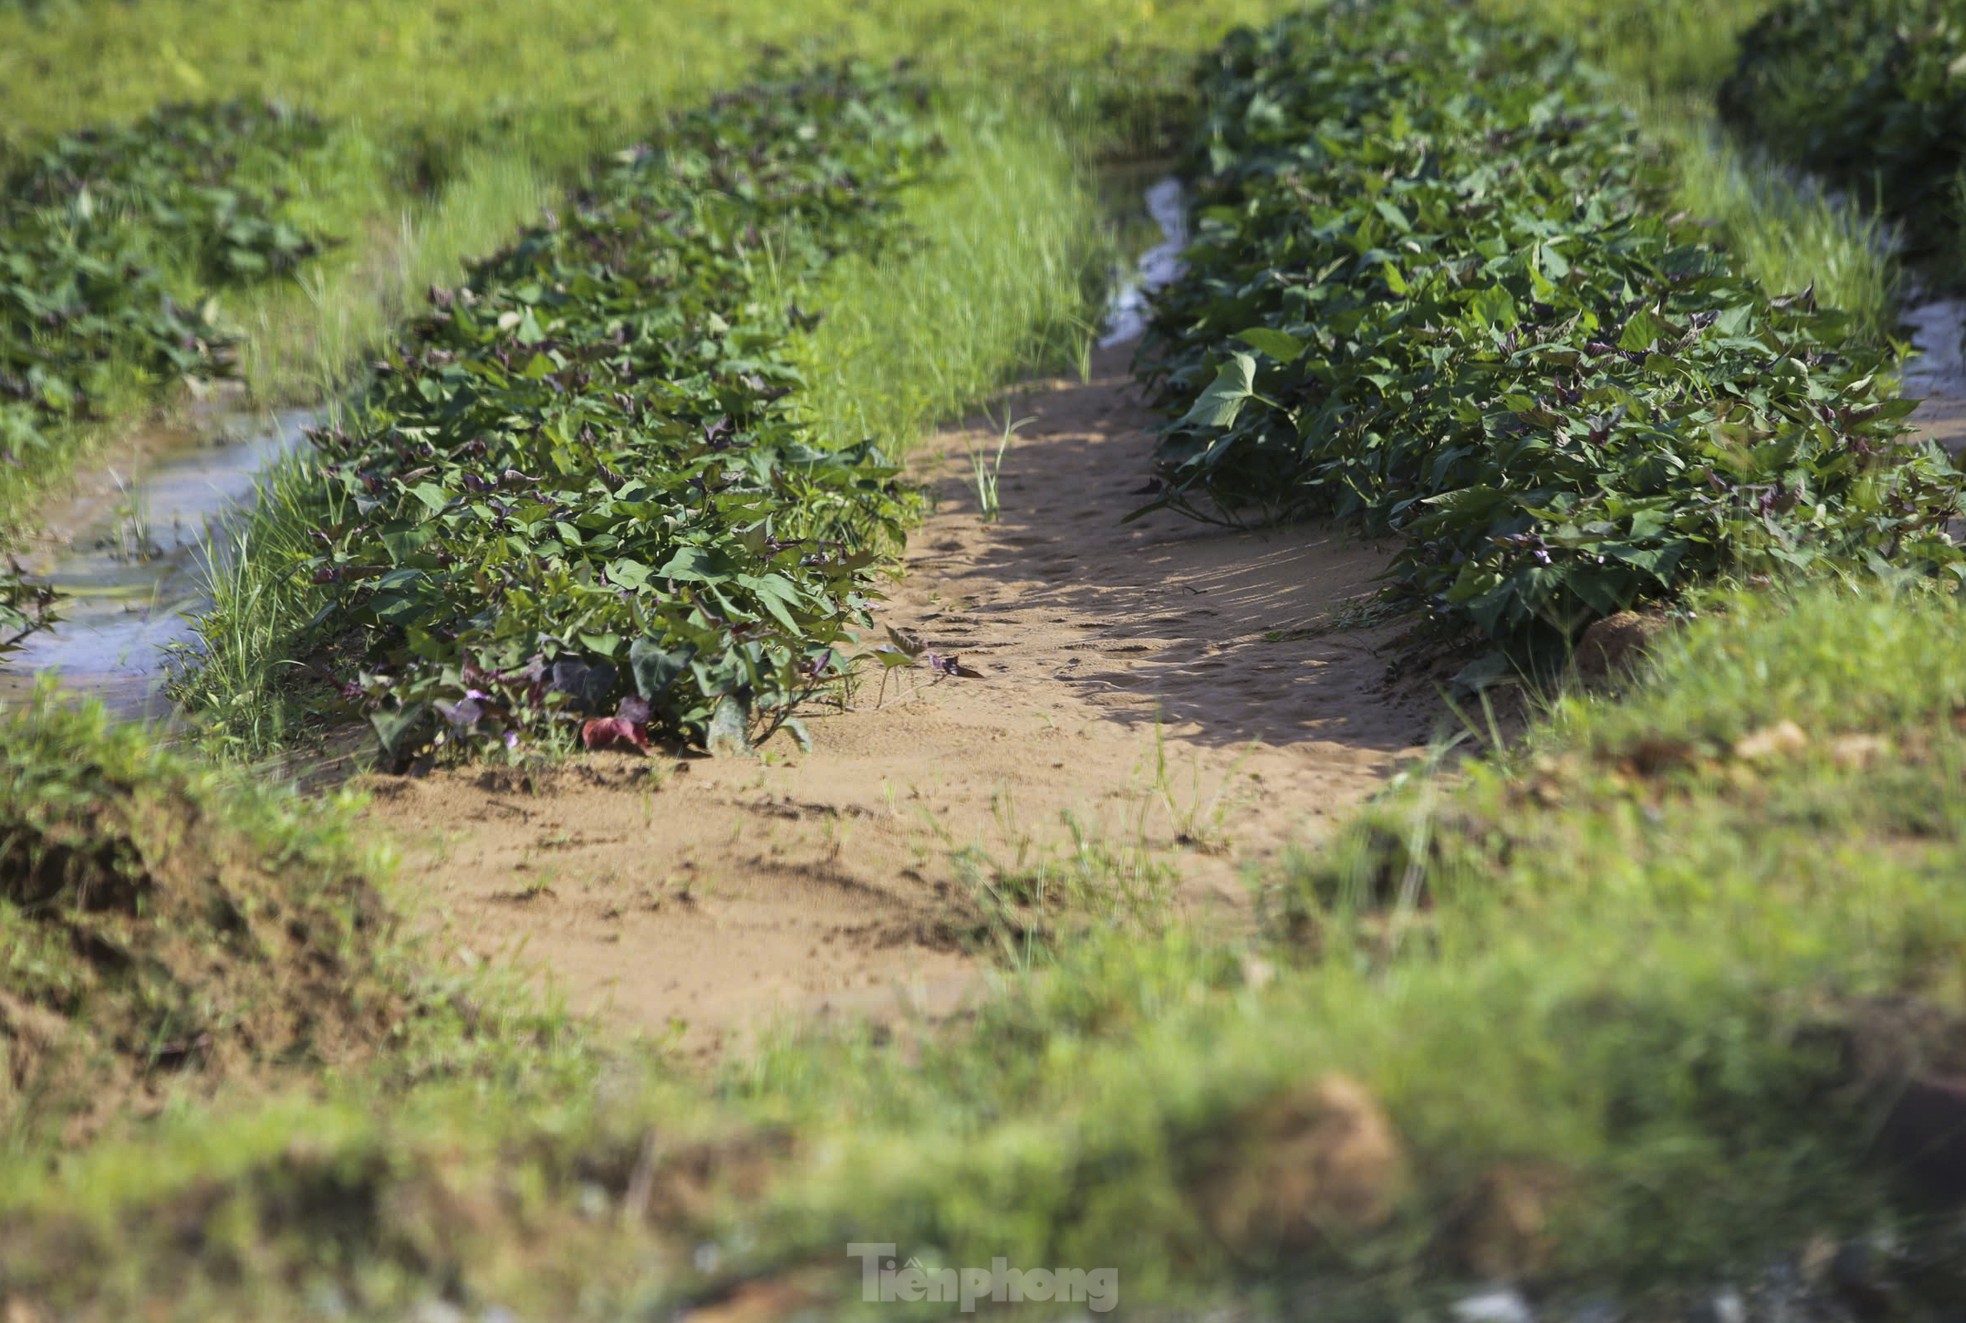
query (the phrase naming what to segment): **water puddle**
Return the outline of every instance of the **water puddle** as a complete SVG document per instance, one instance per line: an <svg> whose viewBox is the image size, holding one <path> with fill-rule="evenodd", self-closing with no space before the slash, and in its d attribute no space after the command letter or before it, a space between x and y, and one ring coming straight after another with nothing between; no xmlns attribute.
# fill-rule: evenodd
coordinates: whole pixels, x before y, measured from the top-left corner
<svg viewBox="0 0 1966 1323"><path fill-rule="evenodd" d="M1903 394L1922 401L1911 420L1918 429L1957 456L1966 449L1966 299L1939 299L1908 308L1902 319L1911 333L1914 354L1905 364Z"/></svg>
<svg viewBox="0 0 1966 1323"><path fill-rule="evenodd" d="M1098 343L1103 348L1123 343L1143 335L1149 321L1151 296L1178 279L1184 270L1180 257L1191 242L1185 190L1179 179L1170 176L1160 179L1145 190L1144 200L1148 214L1162 232L1162 242L1147 250L1115 291L1108 310L1105 332Z"/></svg>
<svg viewBox="0 0 1966 1323"><path fill-rule="evenodd" d="M302 429L317 420L311 411L290 411L247 425L242 414L176 435L128 474L112 472L112 490L105 498L81 504L81 514L59 539L20 559L28 573L58 590L58 623L26 638L0 671L0 697L21 694L45 673L57 673L65 689L100 698L117 716L160 719L170 712L162 687L169 648L195 640L191 618L209 606L207 549L223 542L211 535L251 503L259 473L304 443Z"/></svg>

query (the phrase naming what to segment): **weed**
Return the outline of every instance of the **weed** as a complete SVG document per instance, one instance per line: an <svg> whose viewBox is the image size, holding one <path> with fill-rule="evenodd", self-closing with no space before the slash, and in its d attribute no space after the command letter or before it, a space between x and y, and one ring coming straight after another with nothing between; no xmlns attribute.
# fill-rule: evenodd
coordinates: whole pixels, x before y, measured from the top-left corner
<svg viewBox="0 0 1966 1323"><path fill-rule="evenodd" d="M1222 775L1221 780L1211 792L1204 787L1199 758L1192 763L1185 793L1178 784L1170 759L1164 727L1157 718L1154 728L1154 744L1150 792L1166 812L1177 844L1214 854L1227 854L1231 845L1224 829L1229 815L1237 807L1239 796L1233 791L1245 758L1238 758Z"/></svg>
<svg viewBox="0 0 1966 1323"><path fill-rule="evenodd" d="M141 489L135 489L120 476L112 472L111 476L120 496L116 517L114 543L110 550L113 558L131 564L145 563L158 557L161 552L151 535L147 509Z"/></svg>
<svg viewBox="0 0 1966 1323"><path fill-rule="evenodd" d="M998 445L993 455L985 442L972 438L970 444L970 455L980 514L985 522L994 522L1000 515L999 488L998 481L1002 462L1014 434L1034 419L1028 418L1013 420L1007 402ZM986 411L986 416L995 426L995 419Z"/></svg>

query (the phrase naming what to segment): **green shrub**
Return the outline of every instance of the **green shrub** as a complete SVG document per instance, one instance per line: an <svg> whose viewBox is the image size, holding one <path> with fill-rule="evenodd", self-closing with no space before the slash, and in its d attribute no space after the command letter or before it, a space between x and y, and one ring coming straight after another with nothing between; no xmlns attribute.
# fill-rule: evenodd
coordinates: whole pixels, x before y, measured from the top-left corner
<svg viewBox="0 0 1966 1323"><path fill-rule="evenodd" d="M1918 566L1958 563L1942 527L1957 503L1958 476L1936 448L1907 441L1901 421L1912 406L1879 388L1891 360L1850 341L1844 317L1804 295L1771 298L1696 224L1666 217L1671 173L1565 49L1535 35L1413 5L1336 6L1231 38L1208 65L1198 154L1205 165L1189 273L1163 296L1143 356L1157 403L1172 415L1158 446L1164 505L1241 519L1336 513L1403 536L1393 588L1446 623L1512 642L1571 635L1590 620L1724 571L1866 564L1887 555Z"/></svg>

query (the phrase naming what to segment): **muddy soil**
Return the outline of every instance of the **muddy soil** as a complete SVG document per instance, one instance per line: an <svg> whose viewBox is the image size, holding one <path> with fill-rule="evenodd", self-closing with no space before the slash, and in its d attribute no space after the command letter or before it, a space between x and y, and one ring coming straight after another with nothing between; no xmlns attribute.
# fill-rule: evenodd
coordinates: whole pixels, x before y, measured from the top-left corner
<svg viewBox="0 0 1966 1323"><path fill-rule="evenodd" d="M1000 519L981 518L968 449L997 437L981 424L932 438L916 459L934 504L881 611L873 646L890 626L978 675L938 678L923 664L886 674L872 664L843 711L815 715L810 752L779 736L755 759L590 757L529 784L477 768L372 782L371 822L404 843L404 876L471 952L516 959L563 992L572 1008L706 1053L783 1015L948 1013L978 989L1000 956L979 935L973 888L1055 865L1052 890L1088 876L1118 907L1171 905L1184 922L1234 930L1252 920L1243 869L1320 833L1421 750L1440 715L1430 688L1389 689L1383 630L1344 628L1392 551L1316 525L1259 533L1222 530L1163 513L1131 524L1152 446L1121 348L1100 351L1090 379L1034 383L1013 404L1024 425L1002 466Z"/></svg>

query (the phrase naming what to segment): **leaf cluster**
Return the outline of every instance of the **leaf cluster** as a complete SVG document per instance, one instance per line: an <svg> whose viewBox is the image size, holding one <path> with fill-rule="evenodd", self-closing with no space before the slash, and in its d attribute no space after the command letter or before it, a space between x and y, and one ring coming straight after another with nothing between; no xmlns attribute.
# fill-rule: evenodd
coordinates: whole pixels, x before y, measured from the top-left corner
<svg viewBox="0 0 1966 1323"><path fill-rule="evenodd" d="M1966 5L1957 0L1781 0L1744 33L1736 69L1719 90L1722 115L1777 153L1877 200L1903 220L1915 254L1931 257L1955 250L1962 221L1959 185L1966 168Z"/></svg>
<svg viewBox="0 0 1966 1323"><path fill-rule="evenodd" d="M706 746L737 745L790 720L798 701L835 679L872 570L909 513L894 467L875 441L822 449L798 406L794 337L814 320L788 296L845 248L894 242L892 195L935 155L914 88L895 76L852 67L760 84L677 119L659 142L616 155L570 202L434 300L382 361L342 422L315 435L327 503L313 555L294 567L323 594L315 625L360 671L335 677L345 698L369 714L391 756L572 739L640 744L648 728Z"/></svg>
<svg viewBox="0 0 1966 1323"><path fill-rule="evenodd" d="M1197 233L1185 276L1162 295L1141 359L1158 404L1171 415L1157 447L1164 505L1244 519L1333 513L1401 537L1393 590L1448 624L1509 643L1571 636L1592 620L1721 572L1898 561L1955 567L1959 556L1942 531L1958 500L1958 476L1937 449L1904 437L1909 404L1883 389L1893 362L1849 338L1846 319L1805 294L1771 298L1698 224L1667 214L1670 169L1564 48L1521 28L1489 26L1434 5L1336 5L1230 38L1205 68Z"/></svg>
<svg viewBox="0 0 1966 1323"><path fill-rule="evenodd" d="M46 443L45 427L89 410L105 389L110 371L125 368L162 380L222 373L227 337L197 295L285 273L320 250L326 239L298 227L283 215L287 184L304 157L325 147L328 130L319 120L272 105L222 103L162 107L135 124L82 130L56 139L6 170L0 182L0 448L10 457Z"/></svg>

